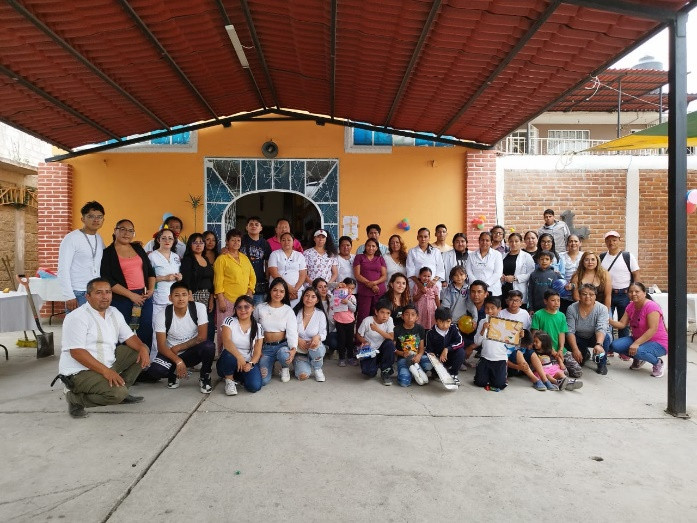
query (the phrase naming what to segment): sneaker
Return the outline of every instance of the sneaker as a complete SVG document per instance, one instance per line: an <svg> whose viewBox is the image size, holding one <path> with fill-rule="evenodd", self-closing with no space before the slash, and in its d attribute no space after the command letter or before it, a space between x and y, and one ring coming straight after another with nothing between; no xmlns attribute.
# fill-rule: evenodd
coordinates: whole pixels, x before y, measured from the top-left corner
<svg viewBox="0 0 697 523"><path fill-rule="evenodd" d="M200 392L206 394L210 394L212 390L211 381L211 379L209 375L208 376L202 375L199 381Z"/></svg>
<svg viewBox="0 0 697 523"><path fill-rule="evenodd" d="M643 360L639 360L641 359L634 358L632 363L629 368L631 370L637 370L643 366L646 362Z"/></svg>
<svg viewBox="0 0 697 523"><path fill-rule="evenodd" d="M604 361L598 363L596 372L601 375L607 375L608 371L606 362Z"/></svg>
<svg viewBox="0 0 697 523"><path fill-rule="evenodd" d="M122 400L121 404L133 404L143 402L144 398L143 396L136 396L129 394Z"/></svg>
<svg viewBox="0 0 697 523"><path fill-rule="evenodd" d="M426 372L419 366L418 369L419 374L422 380L423 380L423 384L428 384L429 380L429 379Z"/></svg>
<svg viewBox="0 0 697 523"><path fill-rule="evenodd" d="M338 363L338 366L341 367L346 367L347 364L345 359L340 359Z"/></svg>
<svg viewBox="0 0 697 523"><path fill-rule="evenodd" d="M382 379L383 385L387 386L391 386L393 383L389 370L384 370L382 373Z"/></svg>
<svg viewBox="0 0 697 523"><path fill-rule="evenodd" d="M565 390L567 385L569 381L569 378L565 376L565 377L560 380L557 381L558 390L561 391Z"/></svg>
<svg viewBox="0 0 697 523"><path fill-rule="evenodd" d="M179 378L175 375L170 375L168 376L168 380L167 387L170 389L175 389L179 387L180 383L180 382Z"/></svg>
<svg viewBox="0 0 697 523"><path fill-rule="evenodd" d="M458 386L462 385L461 384L460 380L459 380L458 376L454 375L451 375L452 379L453 379L453 383Z"/></svg>
<svg viewBox="0 0 697 523"><path fill-rule="evenodd" d="M539 380L534 384L532 385L535 390L541 391L545 391L548 389L547 388L544 383L540 380Z"/></svg>
<svg viewBox="0 0 697 523"><path fill-rule="evenodd" d="M547 390L554 391L558 391L560 390L558 386L558 385L555 384L550 382L551 381L545 381L544 384Z"/></svg>
<svg viewBox="0 0 697 523"><path fill-rule="evenodd" d="M290 371L288 367L284 367L282 368L281 369L281 382L285 383L290 381Z"/></svg>
<svg viewBox="0 0 697 523"><path fill-rule="evenodd" d="M225 394L228 396L232 396L237 395L238 391L237 393L236 382L232 379L225 378Z"/></svg>
<svg viewBox="0 0 697 523"><path fill-rule="evenodd" d="M565 386L565 390L570 391L579 389L583 387L583 381L579 379L569 379L566 384Z"/></svg>
<svg viewBox="0 0 697 523"><path fill-rule="evenodd" d="M82 405L76 403L72 403L66 394L66 399L68 403L68 407L69 415L73 418L79 419L80 418L84 418L88 416L88 414L85 409Z"/></svg>
<svg viewBox="0 0 697 523"><path fill-rule="evenodd" d="M619 358L623 361L628 361L633 358L625 354L621 353L619 356Z"/></svg>
<svg viewBox="0 0 697 523"><path fill-rule="evenodd" d="M314 373L316 381L319 382L325 382L325 377L323 373L323 371L320 367L320 369L314 369Z"/></svg>
<svg viewBox="0 0 697 523"><path fill-rule="evenodd" d="M418 364L412 364L409 368L409 370L417 384L420 385L424 385L424 381L421 376L419 372L420 368Z"/></svg>
<svg viewBox="0 0 697 523"><path fill-rule="evenodd" d="M652 377L656 377L658 378L663 376L664 374L664 364L663 360L659 358L657 364L653 365L653 369L651 375Z"/></svg>
<svg viewBox="0 0 697 523"><path fill-rule="evenodd" d="M359 364L357 359L355 358L351 358L348 360L348 364L351 366L358 366Z"/></svg>
<svg viewBox="0 0 697 523"><path fill-rule="evenodd" d="M614 357L615 355L614 351L608 351L607 353L607 357Z"/></svg>

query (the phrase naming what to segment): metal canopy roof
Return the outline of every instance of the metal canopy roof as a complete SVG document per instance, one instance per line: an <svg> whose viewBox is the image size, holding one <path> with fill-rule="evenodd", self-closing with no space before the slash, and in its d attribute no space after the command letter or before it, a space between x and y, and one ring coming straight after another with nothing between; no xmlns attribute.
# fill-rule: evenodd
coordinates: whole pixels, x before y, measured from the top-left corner
<svg viewBox="0 0 697 523"><path fill-rule="evenodd" d="M565 111L617 112L618 108L618 100L621 92L621 111L647 111L658 112L660 106L667 110L667 92L663 96L663 103L659 99L659 95L653 92L668 84L668 71L645 69L609 69L593 78L570 94L563 100L549 110L554 111ZM687 102L689 103L697 98L696 94L689 94Z"/></svg>
<svg viewBox="0 0 697 523"><path fill-rule="evenodd" d="M662 29L679 10L692 8L697 0L391 0L69 0L5 0L0 7L0 120L68 150L88 144L199 122L228 124L230 115L262 114L284 108L286 117L311 114L393 128L451 136L489 146L556 103L629 50ZM243 68L224 26L233 24L250 67Z"/></svg>

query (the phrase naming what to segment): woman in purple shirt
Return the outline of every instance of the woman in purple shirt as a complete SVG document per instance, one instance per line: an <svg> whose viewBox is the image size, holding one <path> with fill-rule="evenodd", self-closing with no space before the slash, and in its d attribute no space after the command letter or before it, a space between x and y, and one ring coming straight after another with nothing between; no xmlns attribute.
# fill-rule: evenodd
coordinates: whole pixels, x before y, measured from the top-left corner
<svg viewBox="0 0 697 523"><path fill-rule="evenodd" d="M647 361L653 365L652 377L662 377L664 372L664 361L660 358L668 352L668 335L664 323L663 313L660 306L648 296L644 285L639 282L635 282L630 285L627 292L630 302L626 309L625 313L618 322L610 318L610 324L617 329L631 327L631 336L622 337L612 342L609 350L622 354L627 354L634 359L629 369L637 370Z"/></svg>
<svg viewBox="0 0 697 523"><path fill-rule="evenodd" d="M385 262L379 252L379 243L370 237L365 243L364 248L364 253L356 255L353 265L355 278L358 282L357 297L356 324L360 325L364 318L372 314L373 309L379 298L385 293L386 289L385 284L387 271Z"/></svg>

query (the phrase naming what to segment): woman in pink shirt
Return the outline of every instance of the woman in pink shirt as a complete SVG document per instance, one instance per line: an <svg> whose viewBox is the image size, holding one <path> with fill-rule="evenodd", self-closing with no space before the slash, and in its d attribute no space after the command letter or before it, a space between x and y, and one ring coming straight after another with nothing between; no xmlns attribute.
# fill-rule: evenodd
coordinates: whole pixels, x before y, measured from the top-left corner
<svg viewBox="0 0 697 523"><path fill-rule="evenodd" d="M664 323L663 313L659 305L648 296L645 286L639 282L635 282L630 285L627 292L630 302L626 309L625 313L619 321L610 319L610 324L619 329L631 327L631 336L619 338L612 342L609 350L622 354L627 354L634 359L629 369L637 370L647 361L653 365L652 377L662 377L664 372L664 363L660 356L666 355L668 348L668 335Z"/></svg>

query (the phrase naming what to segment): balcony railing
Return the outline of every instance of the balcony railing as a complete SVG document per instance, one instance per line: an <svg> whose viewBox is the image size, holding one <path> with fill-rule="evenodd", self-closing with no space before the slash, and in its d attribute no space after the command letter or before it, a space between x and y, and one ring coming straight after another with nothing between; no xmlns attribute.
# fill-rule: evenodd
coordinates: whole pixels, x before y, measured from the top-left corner
<svg viewBox="0 0 697 523"><path fill-rule="evenodd" d="M626 151L589 151L585 150L597 145L608 142L607 140L540 138L531 140L529 149L526 154L526 139L520 137L510 136L498 143L496 149L505 154L518 155L516 154L545 155L578 154L587 155L629 155L642 156L663 155L667 154L667 149L645 149ZM697 148L693 147L688 147L688 155L693 155L697 154Z"/></svg>

